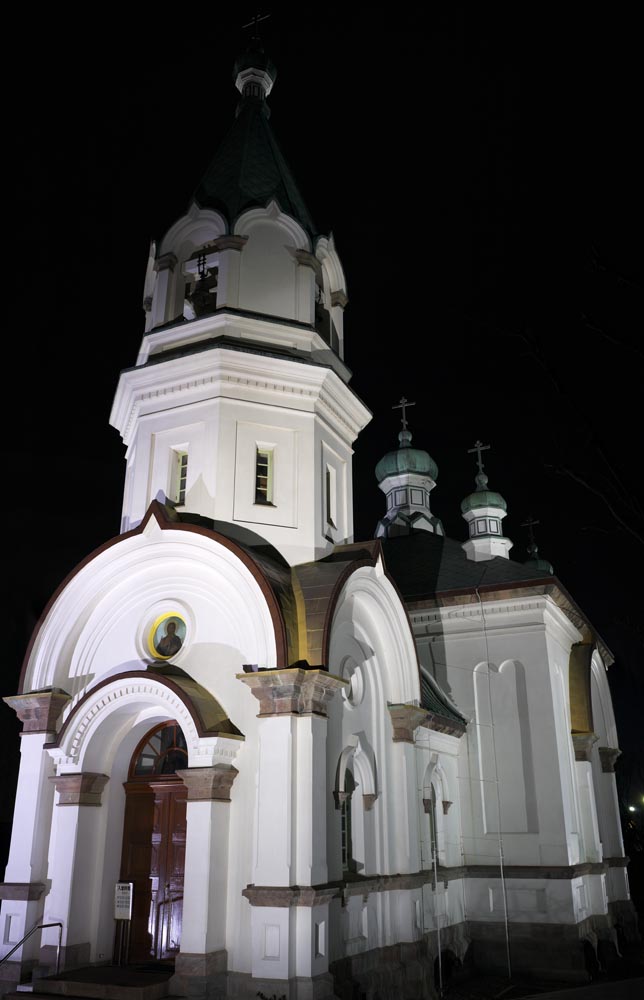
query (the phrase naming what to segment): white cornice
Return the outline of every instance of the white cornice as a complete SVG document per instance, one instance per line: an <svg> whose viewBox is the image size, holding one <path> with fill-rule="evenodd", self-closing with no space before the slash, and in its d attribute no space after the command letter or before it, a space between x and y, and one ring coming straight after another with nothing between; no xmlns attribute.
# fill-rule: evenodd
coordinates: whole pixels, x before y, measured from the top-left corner
<svg viewBox="0 0 644 1000"><path fill-rule="evenodd" d="M281 323L277 317L273 320L257 316L242 315L223 311L197 319L148 333L143 337L136 365L143 365L152 357L169 350L206 340L216 336L229 336L243 341L250 339L259 343L307 352L328 349L328 345L315 330L304 327Z"/></svg>
<svg viewBox="0 0 644 1000"><path fill-rule="evenodd" d="M581 641L582 636L578 629L569 619L564 610L557 605L551 597L530 595L529 597L502 601L485 601L480 604L475 598L469 604L410 611L410 619L416 636L425 635L476 635L485 629L497 633L528 629L536 631L560 628L571 643Z"/></svg>
<svg viewBox="0 0 644 1000"><path fill-rule="evenodd" d="M132 444L137 420L144 414L222 397L257 401L320 414L350 444L371 418L371 413L335 372L329 369L295 360L270 357L222 347L212 349L121 372L109 423L118 429L126 445Z"/></svg>

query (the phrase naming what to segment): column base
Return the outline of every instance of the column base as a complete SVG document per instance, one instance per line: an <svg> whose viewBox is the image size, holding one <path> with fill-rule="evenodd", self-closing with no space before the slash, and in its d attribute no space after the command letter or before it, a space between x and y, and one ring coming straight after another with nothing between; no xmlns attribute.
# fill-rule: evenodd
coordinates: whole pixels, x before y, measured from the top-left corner
<svg viewBox="0 0 644 1000"><path fill-rule="evenodd" d="M206 998L214 1000L226 997L227 963L227 951L223 949L205 954L180 952L175 961L175 973L169 982L171 992L185 997Z"/></svg>
<svg viewBox="0 0 644 1000"><path fill-rule="evenodd" d="M261 993L269 1000L275 997L279 1000L336 1000L338 995L334 992L334 981L331 973L325 973L319 976L308 978L303 977L286 980L254 978L250 975L230 972L227 979L227 992L221 996L229 1000L256 1000Z"/></svg>
<svg viewBox="0 0 644 1000"><path fill-rule="evenodd" d="M17 986L31 982L32 973L36 963L34 959L14 962L10 959L0 966L0 998L11 992L16 990Z"/></svg>
<svg viewBox="0 0 644 1000"><path fill-rule="evenodd" d="M639 944L642 939L640 931L638 914L632 900L614 900L608 903L608 910L617 934L619 942L628 945Z"/></svg>
<svg viewBox="0 0 644 1000"><path fill-rule="evenodd" d="M90 964L91 945L88 941L78 944L64 945L60 948L59 965L61 971L81 968ZM56 974L56 957L57 949L55 945L43 945L40 949L40 955L38 967L41 976L47 976Z"/></svg>

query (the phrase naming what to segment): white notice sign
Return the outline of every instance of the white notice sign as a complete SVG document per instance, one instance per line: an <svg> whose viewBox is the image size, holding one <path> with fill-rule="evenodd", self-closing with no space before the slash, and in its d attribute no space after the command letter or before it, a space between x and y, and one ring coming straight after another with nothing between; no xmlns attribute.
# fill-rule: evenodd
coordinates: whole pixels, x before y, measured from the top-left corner
<svg viewBox="0 0 644 1000"><path fill-rule="evenodd" d="M133 883L129 882L117 882L115 888L115 905L114 916L116 920L131 920L132 910Z"/></svg>

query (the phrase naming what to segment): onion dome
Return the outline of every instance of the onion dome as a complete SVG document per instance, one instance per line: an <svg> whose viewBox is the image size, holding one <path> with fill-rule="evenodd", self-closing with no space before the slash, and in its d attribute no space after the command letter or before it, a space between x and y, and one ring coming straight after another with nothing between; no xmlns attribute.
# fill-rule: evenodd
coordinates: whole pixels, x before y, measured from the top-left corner
<svg viewBox="0 0 644 1000"><path fill-rule="evenodd" d="M507 511L507 504L503 497L498 493L493 491L487 490L488 478L484 473L480 472L476 477L476 490L462 501L461 506L461 511L463 514L476 509L484 507L495 507Z"/></svg>
<svg viewBox="0 0 644 1000"><path fill-rule="evenodd" d="M477 441L472 449L468 449L468 453L476 452L478 469L475 479L476 489L461 502L461 512L468 525L469 537L463 546L468 558L478 561L491 559L499 556L507 559L512 542L503 535L502 522L507 512L507 503L499 493L487 489L489 477L484 473L481 453L490 447Z"/></svg>
<svg viewBox="0 0 644 1000"><path fill-rule="evenodd" d="M412 436L410 431L405 429L398 433L399 448L388 452L376 465L375 474L379 483L389 476L412 473L423 476L427 476L435 482L438 474L438 468L435 462L426 451L410 447Z"/></svg>
<svg viewBox="0 0 644 1000"><path fill-rule="evenodd" d="M380 488L386 496L387 511L377 524L375 537L392 537L420 530L433 532L440 535L445 534L440 519L433 515L430 508L430 492L435 486L438 473L438 466L426 451L411 447L412 434L407 428L406 407L415 405L403 397L398 405L392 408L402 410L402 429L398 435L399 447L389 452L377 463L375 472Z"/></svg>

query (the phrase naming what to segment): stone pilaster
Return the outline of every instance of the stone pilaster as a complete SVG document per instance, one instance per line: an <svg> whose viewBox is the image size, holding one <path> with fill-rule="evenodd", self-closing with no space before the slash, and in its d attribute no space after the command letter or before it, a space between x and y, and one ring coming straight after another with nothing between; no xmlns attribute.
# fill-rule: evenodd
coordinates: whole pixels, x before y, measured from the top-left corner
<svg viewBox="0 0 644 1000"><path fill-rule="evenodd" d="M591 754L594 743L599 739L593 732L584 732L582 733L572 733L572 739L575 755L576 762L586 761L587 762L591 760Z"/></svg>
<svg viewBox="0 0 644 1000"><path fill-rule="evenodd" d="M605 747L599 747L598 750L602 767L602 771L606 773L614 773L616 760L621 754L621 750L617 748Z"/></svg>
<svg viewBox="0 0 644 1000"><path fill-rule="evenodd" d="M102 791L110 777L106 775L90 772L80 772L54 776L50 778L59 794L58 806L76 806L80 805L101 806Z"/></svg>
<svg viewBox="0 0 644 1000"><path fill-rule="evenodd" d="M226 908L231 790L239 771L233 765L216 763L213 767L197 767L176 771L187 789L187 831L184 884L181 951L176 962L177 985L193 996L207 983L211 985L225 975L227 966L226 941Z"/></svg>
<svg viewBox="0 0 644 1000"><path fill-rule="evenodd" d="M233 765L218 764L211 767L197 767L175 771L186 786L188 791L188 801L218 801L229 802L232 785L239 772Z"/></svg>
<svg viewBox="0 0 644 1000"><path fill-rule="evenodd" d="M427 715L426 710L416 705L408 704L389 704L388 709L390 714L393 730L393 742L401 742L414 743L414 730L419 727Z"/></svg>
<svg viewBox="0 0 644 1000"><path fill-rule="evenodd" d="M30 692L13 696L4 697L3 701L13 709L23 725L23 733L56 733L56 724L65 705L71 700L69 694L60 688L52 688L47 690Z"/></svg>
<svg viewBox="0 0 644 1000"><path fill-rule="evenodd" d="M251 903L251 974L255 981L289 981L292 977L308 979L328 976L329 897L318 898L311 888L328 881L326 838L327 808L327 706L336 692L347 686L347 682L322 670L294 667L237 675L259 702L258 800L254 834L255 838L253 884L245 894ZM282 903L282 897L290 899L289 886L297 886L312 897L306 905L297 904L293 915L289 916L290 905ZM262 886L261 895L252 890ZM297 802L292 800L297 788Z"/></svg>
<svg viewBox="0 0 644 1000"><path fill-rule="evenodd" d="M249 687L260 704L259 718L268 716L316 714L326 717L326 707L337 691L344 687L348 687L349 682L320 669L305 670L299 667L238 674L238 678Z"/></svg>

